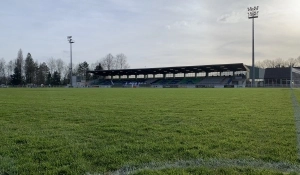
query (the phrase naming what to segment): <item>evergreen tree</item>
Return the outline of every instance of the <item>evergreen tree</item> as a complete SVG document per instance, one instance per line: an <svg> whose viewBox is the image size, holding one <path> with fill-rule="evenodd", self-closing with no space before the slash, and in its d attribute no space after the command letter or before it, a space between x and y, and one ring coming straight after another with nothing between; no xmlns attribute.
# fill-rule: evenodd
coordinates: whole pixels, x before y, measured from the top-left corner
<svg viewBox="0 0 300 175"><path fill-rule="evenodd" d="M38 66L36 78L37 78L37 84L47 84L46 79L47 81L47 77L49 70L49 69L46 63L44 62Z"/></svg>
<svg viewBox="0 0 300 175"><path fill-rule="evenodd" d="M35 73L37 69L37 66L35 62L34 62L30 53L28 53L26 58L25 61L25 79L26 83L34 83L35 77Z"/></svg>
<svg viewBox="0 0 300 175"><path fill-rule="evenodd" d="M46 82L47 85L51 85L52 81L52 77L50 72L48 72Z"/></svg>
<svg viewBox="0 0 300 175"><path fill-rule="evenodd" d="M91 76L89 73L86 72L89 71L89 65L85 60L84 62L79 64L76 72L77 75L83 77L87 80L89 80Z"/></svg>
<svg viewBox="0 0 300 175"><path fill-rule="evenodd" d="M11 84L14 85L21 85L22 83L22 77L20 69L17 67L15 67L14 72L13 76L12 74L11 77Z"/></svg>
<svg viewBox="0 0 300 175"><path fill-rule="evenodd" d="M94 71L99 71L104 70L100 62L95 68ZM92 79L96 79L100 78L100 76L95 74L93 74L92 77Z"/></svg>
<svg viewBox="0 0 300 175"><path fill-rule="evenodd" d="M61 79L60 75L56 70L53 74L52 80L52 84L55 85L60 85L60 79Z"/></svg>
<svg viewBox="0 0 300 175"><path fill-rule="evenodd" d="M102 63L100 63L96 66L95 71L99 70L103 70L103 68L101 64Z"/></svg>
<svg viewBox="0 0 300 175"><path fill-rule="evenodd" d="M12 75L11 76L11 84L14 85L19 85L23 84L23 78L22 74L23 64L23 56L21 48L18 52L18 56L15 62L14 74Z"/></svg>

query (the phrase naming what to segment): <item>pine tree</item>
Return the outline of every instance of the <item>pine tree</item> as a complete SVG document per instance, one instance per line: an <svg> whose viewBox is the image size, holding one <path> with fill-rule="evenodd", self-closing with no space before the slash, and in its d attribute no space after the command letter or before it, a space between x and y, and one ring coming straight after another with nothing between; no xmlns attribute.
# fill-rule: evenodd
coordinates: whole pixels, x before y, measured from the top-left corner
<svg viewBox="0 0 300 175"><path fill-rule="evenodd" d="M84 77L86 80L89 80L91 76L89 73L86 72L89 71L89 65L85 60L84 62L79 64L78 67L77 71L76 71L78 76Z"/></svg>
<svg viewBox="0 0 300 175"><path fill-rule="evenodd" d="M31 54L29 53L28 53L26 58L25 61L25 79L26 83L33 83L35 78L35 74L37 67L35 63L32 58Z"/></svg>
<svg viewBox="0 0 300 175"><path fill-rule="evenodd" d="M99 71L104 70L100 62L95 68L94 71ZM100 78L100 76L96 74L93 74L92 77L92 79L96 79Z"/></svg>
<svg viewBox="0 0 300 175"><path fill-rule="evenodd" d="M11 77L11 84L14 85L21 85L22 83L22 77L20 69L17 67L15 67L14 72L13 76L12 74Z"/></svg>
<svg viewBox="0 0 300 175"><path fill-rule="evenodd" d="M48 72L46 82L46 84L50 86L52 83L52 77L50 72Z"/></svg>
<svg viewBox="0 0 300 175"><path fill-rule="evenodd" d="M12 75L11 76L11 84L14 85L19 85L23 84L23 78L22 74L23 64L23 56L21 48L18 52L18 56L15 62L14 74Z"/></svg>
<svg viewBox="0 0 300 175"><path fill-rule="evenodd" d="M37 76L36 74L37 80L37 84L41 85L42 84L47 84L46 79L47 81L47 77L49 70L49 69L46 63L44 62L41 64L40 64L37 70Z"/></svg>
<svg viewBox="0 0 300 175"><path fill-rule="evenodd" d="M52 84L55 85L60 85L60 78L61 78L58 72L56 70L53 74L52 80Z"/></svg>

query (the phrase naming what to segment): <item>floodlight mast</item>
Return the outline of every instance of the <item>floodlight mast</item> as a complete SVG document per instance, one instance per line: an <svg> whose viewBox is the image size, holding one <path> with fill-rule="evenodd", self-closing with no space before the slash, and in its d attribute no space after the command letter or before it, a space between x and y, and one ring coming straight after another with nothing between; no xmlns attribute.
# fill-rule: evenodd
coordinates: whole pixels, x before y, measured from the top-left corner
<svg viewBox="0 0 300 175"><path fill-rule="evenodd" d="M72 88L72 43L76 42L73 40L72 41L72 36L67 36L67 38L70 44L70 85Z"/></svg>
<svg viewBox="0 0 300 175"><path fill-rule="evenodd" d="M251 82L252 87L255 87L255 70L254 65L255 67L254 56L254 18L258 18L258 14L259 12L258 10L259 6L255 6L253 7L249 7L248 10L248 19L252 19L252 84Z"/></svg>

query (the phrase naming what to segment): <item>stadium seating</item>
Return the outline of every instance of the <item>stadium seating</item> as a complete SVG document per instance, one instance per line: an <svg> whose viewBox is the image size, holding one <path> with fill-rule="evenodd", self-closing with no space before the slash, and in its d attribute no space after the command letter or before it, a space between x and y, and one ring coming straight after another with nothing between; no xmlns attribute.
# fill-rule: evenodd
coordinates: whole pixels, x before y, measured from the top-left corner
<svg viewBox="0 0 300 175"><path fill-rule="evenodd" d="M186 78L182 79L182 81L178 84L182 84L191 85L199 83L202 79L203 78L198 78L200 77L196 78Z"/></svg>
<svg viewBox="0 0 300 175"><path fill-rule="evenodd" d="M172 78L168 78L170 79L158 79L154 82L151 84L156 85L175 85L182 81L182 78L174 78L176 79Z"/></svg>
<svg viewBox="0 0 300 175"><path fill-rule="evenodd" d="M159 79L151 84L156 85L162 85L169 84L167 83L171 80L169 79Z"/></svg>
<svg viewBox="0 0 300 175"><path fill-rule="evenodd" d="M197 84L201 85L223 85L227 84L230 78L229 77L225 77L220 76L216 77L206 77L201 81L199 81L201 82Z"/></svg>
<svg viewBox="0 0 300 175"><path fill-rule="evenodd" d="M221 85L219 86L225 85L234 84L235 78L236 77L224 76L218 76L214 77L195 77L177 78L179 77L173 78L169 78L165 79L161 78L138 79L115 79L109 80L111 79L99 80L94 80L90 82L90 85L112 85L116 87L137 86L144 84L142 85L163 85L161 86L168 85L210 85L208 86Z"/></svg>
<svg viewBox="0 0 300 175"><path fill-rule="evenodd" d="M175 85L182 81L181 77L180 79L178 78L174 79L173 79L168 82L169 85Z"/></svg>
<svg viewBox="0 0 300 175"><path fill-rule="evenodd" d="M103 80L99 82L99 85L111 85L112 83L110 82L113 82L109 79L105 79L107 80Z"/></svg>
<svg viewBox="0 0 300 175"><path fill-rule="evenodd" d="M144 82L144 84L151 84L157 81L159 79L149 78L151 79L146 79Z"/></svg>

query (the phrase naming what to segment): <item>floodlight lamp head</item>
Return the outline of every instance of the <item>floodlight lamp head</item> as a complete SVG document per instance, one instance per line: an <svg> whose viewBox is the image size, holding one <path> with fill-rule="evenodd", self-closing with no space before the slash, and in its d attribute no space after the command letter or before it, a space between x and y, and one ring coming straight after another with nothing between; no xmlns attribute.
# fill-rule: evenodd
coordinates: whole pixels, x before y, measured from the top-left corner
<svg viewBox="0 0 300 175"><path fill-rule="evenodd" d="M75 41L71 39L68 39L69 43L74 43Z"/></svg>
<svg viewBox="0 0 300 175"><path fill-rule="evenodd" d="M67 36L67 39L71 39L73 37L71 36Z"/></svg>
<svg viewBox="0 0 300 175"><path fill-rule="evenodd" d="M258 13L259 11L258 10L259 6L256 6L252 7L248 7L248 16L249 20L251 18L258 18Z"/></svg>

